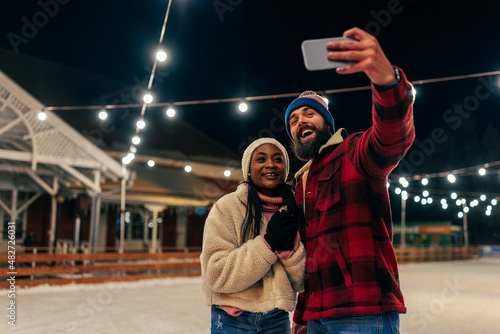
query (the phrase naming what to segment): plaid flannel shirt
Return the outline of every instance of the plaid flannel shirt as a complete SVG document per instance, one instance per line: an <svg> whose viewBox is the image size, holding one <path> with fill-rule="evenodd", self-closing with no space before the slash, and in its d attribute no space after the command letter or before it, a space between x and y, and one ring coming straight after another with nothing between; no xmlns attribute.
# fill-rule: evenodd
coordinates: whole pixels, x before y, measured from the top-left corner
<svg viewBox="0 0 500 334"><path fill-rule="evenodd" d="M392 222L388 191L386 185L388 175L397 165L411 145L415 137L413 119L413 105L414 95L412 87L400 70L401 79L398 85L383 92L372 86L373 103L372 112L373 124L367 131L353 134L344 139L341 135L345 130L340 129L320 151L319 155L303 167L297 174L296 200L299 206L305 208L306 225L301 239L305 241L307 258L306 262L307 276L305 291L299 294L294 321L303 325L306 321L335 316L392 312L406 313L406 309L399 283L397 262L392 242ZM302 177L303 173L308 181L304 185Z"/></svg>

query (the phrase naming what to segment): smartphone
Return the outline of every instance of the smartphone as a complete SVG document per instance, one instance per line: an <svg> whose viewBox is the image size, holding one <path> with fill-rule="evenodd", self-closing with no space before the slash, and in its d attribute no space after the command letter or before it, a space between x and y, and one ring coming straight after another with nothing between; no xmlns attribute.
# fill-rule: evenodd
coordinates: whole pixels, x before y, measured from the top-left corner
<svg viewBox="0 0 500 334"><path fill-rule="evenodd" d="M330 41L337 41L354 40L356 39L341 37L336 37L334 38L328 38L307 40L303 41L301 47L303 55L305 66L309 71L323 70L330 69L347 66L355 63L355 61L341 60L329 60L327 56L328 52L331 52L327 48L326 44Z"/></svg>

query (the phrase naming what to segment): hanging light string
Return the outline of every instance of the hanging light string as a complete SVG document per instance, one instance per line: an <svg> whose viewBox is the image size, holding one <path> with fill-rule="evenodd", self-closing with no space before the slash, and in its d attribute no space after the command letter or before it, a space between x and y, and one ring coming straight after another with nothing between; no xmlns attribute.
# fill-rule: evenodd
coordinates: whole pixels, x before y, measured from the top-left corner
<svg viewBox="0 0 500 334"><path fill-rule="evenodd" d="M276 99L296 97L300 95L300 91L295 93L291 93L255 96L217 99L201 100L185 101L148 103L149 108L155 107L178 106L193 105L238 102L244 100L248 101ZM486 72L463 75L428 79L414 81L410 82L414 85L460 80L487 76L500 75L500 71L489 71L491 72ZM44 109L54 111L73 110L93 110L102 109L103 105L92 105L90 106L50 106ZM362 86L358 87L334 89L321 91L324 95L367 90L370 90L372 86ZM116 104L114 105L105 105L104 109L138 108L142 106L145 108L143 104ZM153 81L157 61L155 61L152 75L147 88L150 89Z"/></svg>
<svg viewBox="0 0 500 334"><path fill-rule="evenodd" d="M406 176L407 175L391 175L387 187L391 187L391 183L399 184L394 188L395 195L401 195L403 199L409 200L411 195L414 201L423 205L429 205L435 202L433 196L441 198L439 203L444 211L450 207L448 201L454 202L459 209L458 217L461 218L470 211L471 208L479 207L481 202L485 207L485 216L491 216L493 208L497 205L500 200L500 193L486 192L481 192L466 190L459 190L455 191L439 189L430 189L426 188L431 178L445 177L453 184L456 180L456 176L470 176L475 175L484 176L487 174L500 174L500 169L490 169L500 165L500 160L480 165L465 168L457 169L445 172ZM424 189L410 188L410 181L420 180Z"/></svg>
<svg viewBox="0 0 500 334"><path fill-rule="evenodd" d="M133 144L129 149L126 156L123 156L122 163L129 164L135 157L136 152L137 154L137 149L134 145L138 145L142 139L138 136L140 132L146 125L144 118L148 104L152 102L153 98L149 93L151 90L154 79L157 66L159 61L157 56L155 56L153 65L150 77L147 88L148 92L144 97L144 101L141 107L140 117L135 130L135 134L132 139ZM162 45L164 37L167 22L170 10L172 0L169 0L161 31L158 45ZM149 161L147 165L154 165L154 160L153 162ZM105 106L104 109L112 109L111 107ZM146 96L149 95L149 100L147 100Z"/></svg>
<svg viewBox="0 0 500 334"><path fill-rule="evenodd" d="M390 180L393 180L393 178L399 179L400 177L404 177L410 180L421 180L425 178L427 179L443 177L448 177L448 175L466 176L467 175L477 175L480 169L491 168L487 170L489 174L500 174L500 169L498 170L490 169L493 167L500 166L500 160L498 161L490 162L475 166L457 169L449 171L433 173L423 174L415 174L411 175L403 174L395 174L391 175Z"/></svg>

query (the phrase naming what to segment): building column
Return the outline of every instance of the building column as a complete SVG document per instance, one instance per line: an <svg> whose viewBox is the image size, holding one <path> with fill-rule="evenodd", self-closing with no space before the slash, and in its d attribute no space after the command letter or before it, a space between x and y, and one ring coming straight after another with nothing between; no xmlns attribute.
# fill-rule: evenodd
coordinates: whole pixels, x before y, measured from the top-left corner
<svg viewBox="0 0 500 334"><path fill-rule="evenodd" d="M185 207L178 207L177 210L176 233L176 247L179 248L184 248L186 247L187 239L187 225L188 221L187 212L187 208Z"/></svg>
<svg viewBox="0 0 500 334"><path fill-rule="evenodd" d="M158 247L158 230L157 232L158 226L158 213L164 210L166 207L162 205L151 205L147 204L149 205L145 205L146 209L147 209L153 212L153 224L152 239L150 249L150 253L157 253Z"/></svg>
<svg viewBox="0 0 500 334"><path fill-rule="evenodd" d="M101 202L101 195L97 195L92 198L90 223L89 248L91 253L95 253L96 242L98 235L98 230L100 220Z"/></svg>

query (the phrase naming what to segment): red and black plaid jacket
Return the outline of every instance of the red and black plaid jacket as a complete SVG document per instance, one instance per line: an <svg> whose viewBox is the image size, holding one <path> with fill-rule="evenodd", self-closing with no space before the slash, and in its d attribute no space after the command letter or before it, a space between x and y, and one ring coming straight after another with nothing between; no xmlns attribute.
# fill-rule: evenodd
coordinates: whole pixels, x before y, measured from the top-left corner
<svg viewBox="0 0 500 334"><path fill-rule="evenodd" d="M297 173L296 199L299 207L305 207L306 227L301 240L305 240L307 276L305 291L299 295L294 321L302 324L306 321L335 316L392 312L406 313L406 309L400 288L397 263L392 243L392 222L388 191L386 185L388 176L409 148L414 140L413 107L414 96L412 87L400 70L401 79L398 85L386 91L379 91L372 86L373 102L372 114L373 124L367 131L353 134L344 139L339 136L344 130L340 129L322 149L317 157L310 161L305 190L302 175L307 166Z"/></svg>

